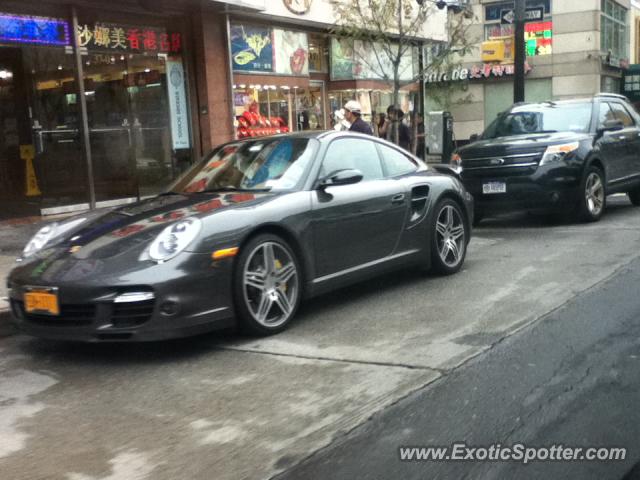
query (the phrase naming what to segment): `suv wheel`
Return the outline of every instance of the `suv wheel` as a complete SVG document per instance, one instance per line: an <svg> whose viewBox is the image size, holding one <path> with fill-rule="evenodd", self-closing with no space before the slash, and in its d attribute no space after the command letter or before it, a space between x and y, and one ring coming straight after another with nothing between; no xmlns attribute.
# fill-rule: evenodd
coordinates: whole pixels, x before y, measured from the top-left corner
<svg viewBox="0 0 640 480"><path fill-rule="evenodd" d="M632 191L628 192L628 195L629 199L634 206L640 206L640 187Z"/></svg>
<svg viewBox="0 0 640 480"><path fill-rule="evenodd" d="M578 218L584 221L591 222L599 221L606 207L606 196L604 174L598 167L590 166L585 173L581 185L578 206Z"/></svg>

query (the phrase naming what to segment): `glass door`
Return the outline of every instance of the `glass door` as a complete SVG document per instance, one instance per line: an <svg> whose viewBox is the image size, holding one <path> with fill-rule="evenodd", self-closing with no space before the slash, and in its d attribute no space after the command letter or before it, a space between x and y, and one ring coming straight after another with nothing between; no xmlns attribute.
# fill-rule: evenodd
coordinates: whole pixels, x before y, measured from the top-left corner
<svg viewBox="0 0 640 480"><path fill-rule="evenodd" d="M296 125L298 131L305 130L323 130L327 128L324 113L324 82L320 81L311 81L308 88L298 88L294 89L296 113Z"/></svg>
<svg viewBox="0 0 640 480"><path fill-rule="evenodd" d="M167 94L166 56L160 55L126 54L119 55L93 54L85 57L84 74L90 137L97 201L142 197L157 194L167 185L174 176L173 172L170 118Z"/></svg>
<svg viewBox="0 0 640 480"><path fill-rule="evenodd" d="M57 209L67 205L87 203L89 201L86 165L82 151L79 123L80 117L75 76L74 55L63 48L33 47L20 47L23 72L27 92L30 127L29 137L26 145L32 145L35 154L34 171L38 189L41 193L41 209Z"/></svg>

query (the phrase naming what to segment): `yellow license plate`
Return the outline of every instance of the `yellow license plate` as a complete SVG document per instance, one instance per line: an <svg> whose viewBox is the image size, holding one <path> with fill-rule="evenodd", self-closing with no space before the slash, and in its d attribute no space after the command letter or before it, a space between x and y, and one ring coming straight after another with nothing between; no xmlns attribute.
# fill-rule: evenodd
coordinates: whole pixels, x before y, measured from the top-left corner
<svg viewBox="0 0 640 480"><path fill-rule="evenodd" d="M43 313L51 315L59 315L60 313L57 295L55 293L41 292L29 292L24 294L24 299L25 309L27 313Z"/></svg>

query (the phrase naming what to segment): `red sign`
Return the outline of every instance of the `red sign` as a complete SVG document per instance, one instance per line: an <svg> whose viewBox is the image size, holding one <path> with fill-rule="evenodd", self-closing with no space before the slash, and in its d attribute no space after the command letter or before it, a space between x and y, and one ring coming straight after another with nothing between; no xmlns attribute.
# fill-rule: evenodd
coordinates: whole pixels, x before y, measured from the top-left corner
<svg viewBox="0 0 640 480"><path fill-rule="evenodd" d="M77 41L79 46L92 50L107 50L115 52L135 52L148 53L152 52L163 53L179 53L182 49L182 35L177 32L170 33L165 30L151 27L134 27L119 25L97 23L93 25L83 24L78 26L77 33Z"/></svg>

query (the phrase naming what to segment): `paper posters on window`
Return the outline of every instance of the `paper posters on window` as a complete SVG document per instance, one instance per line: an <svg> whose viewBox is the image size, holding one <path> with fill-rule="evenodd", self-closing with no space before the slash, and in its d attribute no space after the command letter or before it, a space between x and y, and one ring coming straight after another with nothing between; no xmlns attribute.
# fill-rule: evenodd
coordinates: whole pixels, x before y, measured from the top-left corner
<svg viewBox="0 0 640 480"><path fill-rule="evenodd" d="M233 69L237 71L248 71L269 72L273 72L273 52L272 31L269 27L264 27L245 25L231 25L231 52Z"/></svg>
<svg viewBox="0 0 640 480"><path fill-rule="evenodd" d="M189 125L184 68L181 59L168 59L166 60L167 82L171 123L172 144L174 150L191 148L190 142Z"/></svg>
<svg viewBox="0 0 640 480"><path fill-rule="evenodd" d="M292 75L307 76L309 72L309 52L307 34L305 33L275 29L273 33L275 57L275 72L281 74Z"/></svg>

